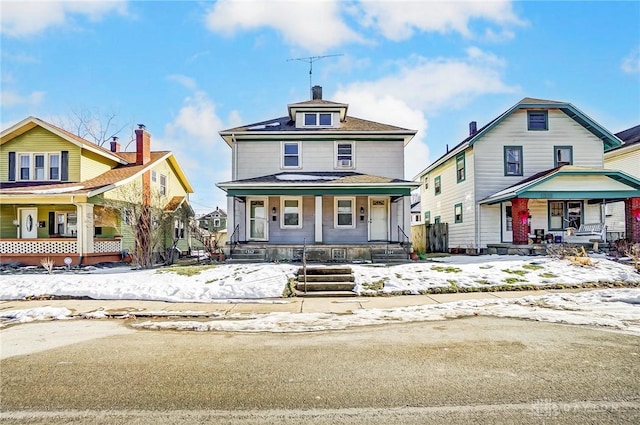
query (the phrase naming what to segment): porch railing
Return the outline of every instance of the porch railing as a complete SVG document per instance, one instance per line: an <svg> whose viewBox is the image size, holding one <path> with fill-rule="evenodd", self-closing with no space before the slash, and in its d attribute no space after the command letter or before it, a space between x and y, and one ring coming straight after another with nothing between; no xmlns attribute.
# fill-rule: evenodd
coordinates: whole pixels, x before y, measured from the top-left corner
<svg viewBox="0 0 640 425"><path fill-rule="evenodd" d="M412 242L408 236L400 226L398 226L397 229L398 237L398 241L403 248L404 251L409 255L411 251Z"/></svg>
<svg viewBox="0 0 640 425"><path fill-rule="evenodd" d="M50 239L20 239L0 240L0 252L4 254L73 254L78 253L78 246L76 238L63 239L54 238ZM94 240L94 253L121 252L121 240Z"/></svg>
<svg viewBox="0 0 640 425"><path fill-rule="evenodd" d="M234 228L234 230L228 240L227 243L229 246L229 253L228 257L231 258L233 253L234 247L238 245L239 243L239 237L240 227L238 223Z"/></svg>

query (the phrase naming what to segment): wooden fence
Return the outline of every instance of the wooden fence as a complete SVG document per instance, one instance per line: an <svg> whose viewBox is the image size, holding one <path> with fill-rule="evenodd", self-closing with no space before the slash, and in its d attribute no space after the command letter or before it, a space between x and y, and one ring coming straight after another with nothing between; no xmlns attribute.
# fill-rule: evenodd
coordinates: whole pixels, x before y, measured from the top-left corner
<svg viewBox="0 0 640 425"><path fill-rule="evenodd" d="M413 248L416 252L448 252L448 223L433 223L435 224L418 225L411 227Z"/></svg>

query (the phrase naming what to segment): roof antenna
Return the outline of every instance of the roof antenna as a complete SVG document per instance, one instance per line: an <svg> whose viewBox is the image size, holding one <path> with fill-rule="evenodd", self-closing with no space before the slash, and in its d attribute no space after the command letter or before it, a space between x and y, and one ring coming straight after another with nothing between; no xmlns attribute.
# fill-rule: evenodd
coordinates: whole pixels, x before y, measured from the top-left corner
<svg viewBox="0 0 640 425"><path fill-rule="evenodd" d="M313 100L312 81L312 73L313 63L321 59L329 57L343 56L343 54L331 54L333 55L314 56L288 59L287 61L291 61L295 60L307 62L310 66L309 71L310 97Z"/></svg>

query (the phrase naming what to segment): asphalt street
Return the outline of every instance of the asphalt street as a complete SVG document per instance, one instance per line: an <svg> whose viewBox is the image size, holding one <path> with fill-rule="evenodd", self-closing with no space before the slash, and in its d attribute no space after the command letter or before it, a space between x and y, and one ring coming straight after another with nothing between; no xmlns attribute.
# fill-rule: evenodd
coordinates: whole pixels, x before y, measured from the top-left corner
<svg viewBox="0 0 640 425"><path fill-rule="evenodd" d="M593 328L488 317L472 317L464 319L358 328L341 331L289 334L256 334L141 331L123 332L25 355L9 357L0 362L1 419L4 424L223 423L375 424L462 423L640 423L640 337ZM90 326L82 331L91 333L91 321L75 321ZM128 321L108 321L115 326L125 326Z"/></svg>

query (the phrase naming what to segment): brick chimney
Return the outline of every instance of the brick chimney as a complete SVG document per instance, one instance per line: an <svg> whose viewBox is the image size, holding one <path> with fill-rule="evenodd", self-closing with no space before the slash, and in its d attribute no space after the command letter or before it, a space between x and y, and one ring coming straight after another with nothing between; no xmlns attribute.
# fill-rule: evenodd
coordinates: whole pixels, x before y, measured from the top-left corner
<svg viewBox="0 0 640 425"><path fill-rule="evenodd" d="M469 124L469 136L472 136L476 134L477 132L477 122L475 121L471 121Z"/></svg>
<svg viewBox="0 0 640 425"><path fill-rule="evenodd" d="M150 153L150 133L146 131L146 128L144 124L138 124L139 128L135 130L136 138L136 164L143 165L149 162L151 158Z"/></svg>
<svg viewBox="0 0 640 425"><path fill-rule="evenodd" d="M120 145L118 141L118 137L113 135L112 140L110 143L110 150L115 153L120 152Z"/></svg>
<svg viewBox="0 0 640 425"><path fill-rule="evenodd" d="M317 85L312 87L312 100L322 100L322 87Z"/></svg>

